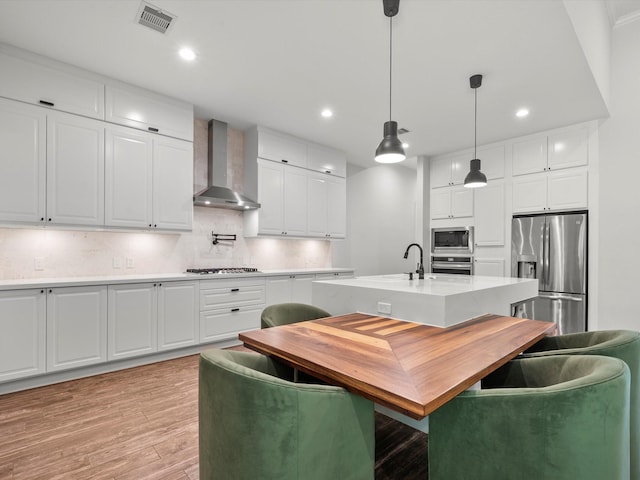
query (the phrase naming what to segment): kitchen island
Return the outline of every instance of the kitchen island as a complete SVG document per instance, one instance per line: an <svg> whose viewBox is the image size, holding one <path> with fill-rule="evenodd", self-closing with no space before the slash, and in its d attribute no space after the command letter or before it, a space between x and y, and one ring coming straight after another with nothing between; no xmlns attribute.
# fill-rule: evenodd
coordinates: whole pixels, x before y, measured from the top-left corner
<svg viewBox="0 0 640 480"><path fill-rule="evenodd" d="M328 311L333 315L337 315L358 312L376 315L381 314L400 319L436 326L447 327L488 313L507 316L511 316L511 305L538 295L538 280L504 277L449 275L445 274L426 274L424 279L420 280L415 277L410 280L408 274L393 274L391 275L365 276L348 279L313 281L312 292L313 304Z"/></svg>

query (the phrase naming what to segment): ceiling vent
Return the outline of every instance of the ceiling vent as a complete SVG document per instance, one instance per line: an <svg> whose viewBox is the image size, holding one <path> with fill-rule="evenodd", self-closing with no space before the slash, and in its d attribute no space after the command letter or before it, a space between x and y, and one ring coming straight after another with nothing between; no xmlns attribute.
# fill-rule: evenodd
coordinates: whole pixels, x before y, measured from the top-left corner
<svg viewBox="0 0 640 480"><path fill-rule="evenodd" d="M398 132L399 135L408 133L411 131L405 128L400 128L399 127Z"/></svg>
<svg viewBox="0 0 640 480"><path fill-rule="evenodd" d="M176 16L159 8L145 2L142 2L136 18L138 23L163 34L167 33L169 29L175 22Z"/></svg>

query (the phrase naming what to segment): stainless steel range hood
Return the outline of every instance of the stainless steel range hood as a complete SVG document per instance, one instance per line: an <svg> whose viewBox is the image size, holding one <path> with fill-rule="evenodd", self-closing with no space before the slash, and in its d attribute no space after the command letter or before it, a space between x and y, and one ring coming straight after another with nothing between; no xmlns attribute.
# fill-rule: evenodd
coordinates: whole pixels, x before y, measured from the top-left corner
<svg viewBox="0 0 640 480"><path fill-rule="evenodd" d="M226 186L227 182L227 124L217 120L210 120L208 126L208 183L209 187L201 191L194 195L194 205L199 206L213 207L240 210L258 209L260 204L238 192L236 192Z"/></svg>

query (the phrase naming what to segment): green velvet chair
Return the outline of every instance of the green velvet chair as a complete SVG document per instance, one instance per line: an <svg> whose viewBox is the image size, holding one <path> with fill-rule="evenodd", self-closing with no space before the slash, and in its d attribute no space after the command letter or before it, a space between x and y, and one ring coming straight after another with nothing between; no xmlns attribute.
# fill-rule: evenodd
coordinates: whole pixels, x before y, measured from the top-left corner
<svg viewBox="0 0 640 480"><path fill-rule="evenodd" d="M311 305L299 303L283 303L271 305L264 309L261 315L261 328L266 328L309 320L312 320L331 316L331 314L320 308Z"/></svg>
<svg viewBox="0 0 640 480"><path fill-rule="evenodd" d="M640 332L625 330L607 330L599 331L585 332L545 337L520 356L524 358L528 358L562 354L563 355L602 355L618 358L626 362L629 367L631 376L630 413L631 480L640 480Z"/></svg>
<svg viewBox="0 0 640 480"><path fill-rule="evenodd" d="M629 447L629 397L630 379L629 368L622 360L601 356L556 356L513 360L485 378L482 390L467 390L430 414L428 444L429 466L429 480L628 480L630 472Z"/></svg>
<svg viewBox="0 0 640 480"><path fill-rule="evenodd" d="M263 479L294 480L324 480L328 479L355 480L372 480L374 476L374 452L375 440L373 403L338 387L323 385L293 383L279 376L288 375L291 370L258 353L223 350L209 350L201 353L199 371L199 460L201 480L254 480Z"/></svg>

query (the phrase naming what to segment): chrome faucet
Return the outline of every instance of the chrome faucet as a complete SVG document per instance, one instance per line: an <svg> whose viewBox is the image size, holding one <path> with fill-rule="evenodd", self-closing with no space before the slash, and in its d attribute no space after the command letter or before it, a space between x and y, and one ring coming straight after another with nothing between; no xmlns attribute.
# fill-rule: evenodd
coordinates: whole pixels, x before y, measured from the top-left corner
<svg viewBox="0 0 640 480"><path fill-rule="evenodd" d="M409 251L412 246L417 246L420 252L420 261L417 267L416 273L418 273L419 277L417 278L422 279L424 279L423 253L423 250L421 246L417 243L411 243L407 248L404 254L404 259L408 258Z"/></svg>

